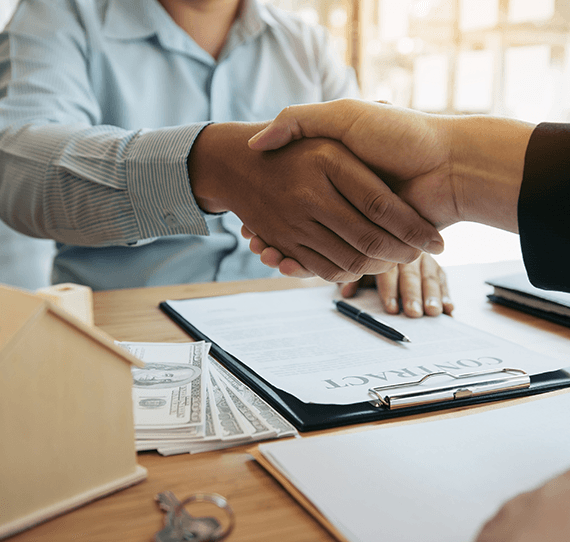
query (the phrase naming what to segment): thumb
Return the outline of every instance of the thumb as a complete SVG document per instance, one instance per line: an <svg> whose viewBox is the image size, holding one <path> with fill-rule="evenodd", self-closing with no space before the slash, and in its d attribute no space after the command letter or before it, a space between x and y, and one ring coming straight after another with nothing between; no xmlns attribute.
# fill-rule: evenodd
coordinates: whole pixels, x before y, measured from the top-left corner
<svg viewBox="0 0 570 542"><path fill-rule="evenodd" d="M280 115L261 131L254 135L248 142L250 149L260 151L274 150L282 147L294 140L301 139L303 136L299 129L295 118L285 118Z"/></svg>
<svg viewBox="0 0 570 542"><path fill-rule="evenodd" d="M322 103L290 106L286 108L265 128L252 137L248 143L251 150L264 151L277 149L295 140L314 137L326 137L341 140L345 132L350 127L352 100L345 99ZM341 112L350 113L340 116Z"/></svg>

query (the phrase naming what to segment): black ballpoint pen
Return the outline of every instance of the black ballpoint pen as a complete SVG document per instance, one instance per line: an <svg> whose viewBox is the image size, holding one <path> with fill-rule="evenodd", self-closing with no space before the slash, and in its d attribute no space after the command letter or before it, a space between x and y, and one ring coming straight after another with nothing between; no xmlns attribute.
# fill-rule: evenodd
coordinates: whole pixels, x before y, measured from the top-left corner
<svg viewBox="0 0 570 542"><path fill-rule="evenodd" d="M343 301L335 301L334 302L338 311L375 332L392 340L406 342L411 342L408 337L395 329L382 322L365 312Z"/></svg>

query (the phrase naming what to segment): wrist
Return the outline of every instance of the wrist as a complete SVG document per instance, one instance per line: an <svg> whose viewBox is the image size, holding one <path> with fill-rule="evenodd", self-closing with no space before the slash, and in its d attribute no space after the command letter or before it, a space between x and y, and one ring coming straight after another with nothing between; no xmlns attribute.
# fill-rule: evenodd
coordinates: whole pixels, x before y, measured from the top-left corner
<svg viewBox="0 0 570 542"><path fill-rule="evenodd" d="M219 213L231 210L232 191L241 185L241 171L247 171L247 156L260 154L249 149L247 145L248 140L264 126L262 124L242 123L228 123L212 124L204 128L194 142L187 161L188 173L193 194L198 206L204 211L210 213Z"/></svg>
<svg viewBox="0 0 570 542"><path fill-rule="evenodd" d="M505 118L485 116L458 116L449 118L449 130L451 177L456 197L458 220L476 222L518 233L517 212L518 199L523 174L525 153L534 125L524 122Z"/></svg>

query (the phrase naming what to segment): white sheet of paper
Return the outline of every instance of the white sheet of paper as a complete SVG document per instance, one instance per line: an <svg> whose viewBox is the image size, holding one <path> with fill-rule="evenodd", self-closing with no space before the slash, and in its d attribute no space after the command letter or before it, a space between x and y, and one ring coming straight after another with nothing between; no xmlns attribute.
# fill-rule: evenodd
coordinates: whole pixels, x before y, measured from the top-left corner
<svg viewBox="0 0 570 542"><path fill-rule="evenodd" d="M339 313L331 302L338 296L336 286L244 294L167 302L181 315L210 339L239 359L267 381L306 402L329 404L351 404L370 400L368 389L375 386L413 381L431 372L445 370L455 373L464 373L510 367L537 373L560 368L560 361L548 358L497 337L460 323L449 317L411 319L401 315L395 316L383 314L375 291L368 291L349 302L378 317L410 338L412 343L399 343L378 335ZM438 380L437 386L447 384Z"/></svg>
<svg viewBox="0 0 570 542"><path fill-rule="evenodd" d="M428 421L397 427L384 426L356 433L311 437L262 445L258 448L350 542L375 542L382 540L393 542L453 542L473 540L483 523L493 515L506 500L539 485L570 467L570 393L451 419Z"/></svg>

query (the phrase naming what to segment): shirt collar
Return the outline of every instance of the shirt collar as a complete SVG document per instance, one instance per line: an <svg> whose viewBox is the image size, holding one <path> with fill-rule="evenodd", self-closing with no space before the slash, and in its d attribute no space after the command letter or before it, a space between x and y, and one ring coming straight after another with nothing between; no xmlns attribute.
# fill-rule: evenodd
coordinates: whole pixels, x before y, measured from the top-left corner
<svg viewBox="0 0 570 542"><path fill-rule="evenodd" d="M266 7L258 2L258 0L243 0L241 11L238 17L227 36L225 44L219 56L220 61L230 53L230 52L241 44L256 37L264 31L267 26L265 19Z"/></svg>
<svg viewBox="0 0 570 542"><path fill-rule="evenodd" d="M103 34L108 38L127 41L146 39L152 36L157 36L162 46L168 49L199 56L211 57L196 44L172 19L157 0L131 0L127 3L122 0L110 0L103 26ZM223 50L220 56L220 60L241 43L254 38L263 32L267 26L275 24L274 20L265 6L257 0L244 0L240 14L230 31Z"/></svg>
<svg viewBox="0 0 570 542"><path fill-rule="evenodd" d="M158 27L157 21L153 19L151 11L152 5L156 0L149 2L146 0L132 0L128 3L120 0L109 0L108 6L103 24L103 34L107 37L120 40L134 40L147 38L158 33Z"/></svg>

